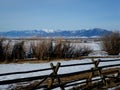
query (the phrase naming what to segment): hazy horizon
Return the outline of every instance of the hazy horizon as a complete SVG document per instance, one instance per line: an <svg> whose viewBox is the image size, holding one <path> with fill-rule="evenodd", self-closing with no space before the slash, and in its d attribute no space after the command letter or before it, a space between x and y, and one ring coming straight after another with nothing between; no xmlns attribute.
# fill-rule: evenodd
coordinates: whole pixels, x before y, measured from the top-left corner
<svg viewBox="0 0 120 90"><path fill-rule="evenodd" d="M120 0L0 0L0 31L20 30L33 30L37 29L38 30L42 29L65 30L75 30L99 28L115 31L113 30L117 30L116 31L120 30L120 24L119 26L120 20L120 4L119 6Z"/></svg>
<svg viewBox="0 0 120 90"><path fill-rule="evenodd" d="M112 30L101 28L91 28L89 29L76 29L72 30L68 29L55 29L57 30L53 29L23 29L25 30L21 29L23 30L17 30L19 29L15 30L16 29L10 30L0 31L1 32L5 32L18 31L33 31L35 30L40 31L41 30L47 32L62 31L71 31L84 30L89 30L98 29L110 31L117 32L119 32L119 30Z"/></svg>

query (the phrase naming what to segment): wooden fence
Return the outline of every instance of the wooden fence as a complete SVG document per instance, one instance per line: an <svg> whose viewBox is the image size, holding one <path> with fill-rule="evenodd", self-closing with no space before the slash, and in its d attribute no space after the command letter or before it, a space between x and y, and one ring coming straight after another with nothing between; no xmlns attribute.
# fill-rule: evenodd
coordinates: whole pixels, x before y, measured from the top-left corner
<svg viewBox="0 0 120 90"><path fill-rule="evenodd" d="M100 81L103 85L107 87L107 79L110 78L114 78L118 80L120 79L120 75L119 75L120 70L115 70L107 74L112 74L110 73L115 72L116 74L116 76L111 76L103 74L103 72L101 72L105 69L114 68L120 68L120 63L116 64L103 66L99 66L99 63L102 62L111 62L120 61L120 59L108 60L96 60L92 59L92 62L86 63L81 63L65 65L60 65L62 64L58 62L56 65L53 65L53 63L50 64L51 68L40 69L36 70L29 71L15 72L0 74L0 78L2 76L14 75L19 74L27 74L37 72L52 70L52 73L48 75L33 76L31 77L21 78L9 80L4 80L0 81L0 85L14 84L15 83L25 82L37 80L40 82L38 83L33 87L31 88L34 90L34 89L38 89L43 88L48 90L56 88L61 88L59 89L64 90L68 87L72 87L79 86L85 84L86 86L90 86L93 82L98 82ZM87 70L80 71L68 73L62 74L58 74L58 70L61 68L66 67L70 67L86 65L90 65L90 64L94 65L94 67ZM66 81L62 81L61 77L62 78L65 78L76 75L84 74L85 73L89 73L88 77L86 78L81 78L79 77L75 80ZM95 76L95 72L97 72L97 73L96 77L100 77L98 78L94 78ZM50 82L44 83L47 80Z"/></svg>

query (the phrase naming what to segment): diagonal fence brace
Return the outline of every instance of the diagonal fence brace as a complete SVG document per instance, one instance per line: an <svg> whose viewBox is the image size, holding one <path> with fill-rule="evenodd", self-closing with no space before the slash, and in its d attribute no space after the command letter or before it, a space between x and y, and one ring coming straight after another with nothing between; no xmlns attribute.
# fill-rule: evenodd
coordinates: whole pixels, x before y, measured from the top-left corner
<svg viewBox="0 0 120 90"><path fill-rule="evenodd" d="M55 76L56 77L61 63L60 64L59 61L55 67L52 62L50 65L51 67L53 72L52 73L52 78L51 76L50 81L48 85L48 90L52 89L52 86L55 80ZM56 78L59 85L61 89L61 90L65 90L63 86L62 85L61 81L59 77Z"/></svg>

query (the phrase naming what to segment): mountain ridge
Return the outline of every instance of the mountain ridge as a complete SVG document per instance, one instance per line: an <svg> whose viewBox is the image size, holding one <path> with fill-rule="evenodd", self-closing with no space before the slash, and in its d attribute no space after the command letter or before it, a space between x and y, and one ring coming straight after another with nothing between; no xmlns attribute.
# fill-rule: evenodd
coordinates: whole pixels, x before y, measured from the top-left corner
<svg viewBox="0 0 120 90"><path fill-rule="evenodd" d="M33 36L38 37L90 37L99 36L108 35L113 32L105 29L95 28L94 29L90 29L86 30L88 29L76 30L60 30L56 31L58 30L52 30L52 28L50 32L49 29L47 30L48 29L44 30L45 29L41 30L43 29L39 30L20 30L22 31L13 30L5 32L0 32L0 36L3 37L29 37Z"/></svg>

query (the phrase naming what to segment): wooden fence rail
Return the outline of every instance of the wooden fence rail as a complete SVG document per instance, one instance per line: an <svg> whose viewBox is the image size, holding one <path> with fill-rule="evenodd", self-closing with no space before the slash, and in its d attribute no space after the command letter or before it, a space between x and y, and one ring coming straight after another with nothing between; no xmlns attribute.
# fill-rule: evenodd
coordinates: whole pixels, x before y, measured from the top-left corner
<svg viewBox="0 0 120 90"><path fill-rule="evenodd" d="M41 69L28 71L16 72L6 73L0 74L0 76L10 75L17 74L23 74L30 73L43 71L52 70L52 68L44 68L46 69ZM61 67L68 67L75 66L86 65L95 64L92 62L88 62L90 63L82 63L74 64L64 65L59 66ZM100 62L109 62L116 61L120 61L120 59L115 59L113 60L100 60Z"/></svg>
<svg viewBox="0 0 120 90"><path fill-rule="evenodd" d="M14 75L19 74L25 74L38 72L51 70L51 74L47 75L35 76L23 78L14 79L10 80L4 80L0 81L0 85L4 85L16 83L22 82L26 82L36 80L40 80L40 82L33 88L35 89L44 88L51 89L59 87L62 89L60 90L65 90L66 87L79 85L85 83L89 86L92 82L101 80L104 85L107 86L106 78L111 78L109 77L108 77L104 75L103 76L102 70L106 68L119 67L120 65L120 64L116 64L103 66L99 66L99 63L102 62L111 62L120 61L120 59L108 60L96 60L92 59L92 62L86 63L71 64L67 65L61 65L61 63L57 63L57 65L53 65L53 63L50 64L51 68L40 69L36 70L28 71L16 72L6 73L0 74L0 76ZM67 67L71 67L85 65L89 65L92 64L94 65L94 67L87 70L74 72L62 74L58 74L59 67L60 68ZM73 80L64 82L61 81L61 78L65 78L65 77L77 75L81 74L85 74L83 73L91 73L88 78L82 78L82 79L78 77L78 79L77 80ZM100 77L99 79L94 79L94 80L92 79L94 75L94 74L97 70L98 74L99 78ZM48 79L48 77L50 82L47 84L42 84L44 81ZM119 78L119 70L117 70L117 78ZM56 79L58 83L54 83L55 81ZM80 82L77 81L82 81Z"/></svg>

